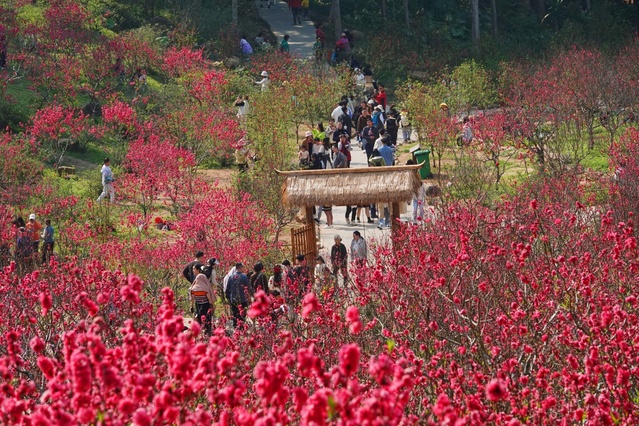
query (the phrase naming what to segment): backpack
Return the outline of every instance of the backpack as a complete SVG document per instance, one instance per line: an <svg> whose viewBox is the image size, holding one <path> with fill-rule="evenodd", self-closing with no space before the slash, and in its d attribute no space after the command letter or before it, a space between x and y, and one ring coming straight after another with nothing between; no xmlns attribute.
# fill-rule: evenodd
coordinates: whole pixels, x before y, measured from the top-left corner
<svg viewBox="0 0 639 426"><path fill-rule="evenodd" d="M373 114L371 118L374 126L377 128L379 128L381 124L380 116L381 112L376 110Z"/></svg>

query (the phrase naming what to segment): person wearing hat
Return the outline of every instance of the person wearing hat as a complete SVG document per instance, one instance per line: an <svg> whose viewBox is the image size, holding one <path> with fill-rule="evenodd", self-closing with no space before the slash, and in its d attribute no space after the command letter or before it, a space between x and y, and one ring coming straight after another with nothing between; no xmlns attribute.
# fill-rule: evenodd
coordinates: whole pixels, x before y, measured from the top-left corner
<svg viewBox="0 0 639 426"><path fill-rule="evenodd" d="M32 251L37 254L39 251L40 235L42 230L42 226L36 219L36 215L33 213L31 213L28 218L28 221L26 225L26 230L30 236L32 244Z"/></svg>
<svg viewBox="0 0 639 426"><path fill-rule="evenodd" d="M110 158L105 158L102 165L101 170L102 179L103 191L96 201L101 202L108 194L110 198L110 202L114 203L115 194L113 184L114 181L113 174L110 168Z"/></svg>
<svg viewBox="0 0 639 426"><path fill-rule="evenodd" d="M346 53L350 53L351 49L349 41L346 34L342 33L336 45L338 48Z"/></svg>
<svg viewBox="0 0 639 426"><path fill-rule="evenodd" d="M285 34L280 44L280 52L284 53L288 53L290 52L290 48L288 40L289 40L290 36L287 34Z"/></svg>
<svg viewBox="0 0 639 426"><path fill-rule="evenodd" d="M198 262L193 264L192 273L195 277L193 282L189 289L191 308L198 323L204 326L205 332L210 335L211 333L212 318L214 313L216 298L215 293L208 279L204 273L202 264Z"/></svg>
<svg viewBox="0 0 639 426"><path fill-rule="evenodd" d="M267 71L262 71L260 75L261 75L262 79L254 83L257 84L261 86L261 90L264 91L268 90L268 86L270 81L269 79L269 75Z"/></svg>
<svg viewBox="0 0 639 426"><path fill-rule="evenodd" d="M386 115L384 109L381 104L376 106L372 115L373 121L373 122L379 131L380 130L385 127Z"/></svg>
<svg viewBox="0 0 639 426"><path fill-rule="evenodd" d="M340 235L334 235L334 244L331 248L331 260L332 274L337 277L337 273L341 272L343 278L344 288L348 279L348 273L347 269L348 259L348 255L347 250L345 246L342 242L342 239Z"/></svg>
<svg viewBox="0 0 639 426"><path fill-rule="evenodd" d="M313 152L313 146L315 142L312 131L306 131L305 134L303 142L302 140L302 145L305 145L308 151L309 155Z"/></svg>

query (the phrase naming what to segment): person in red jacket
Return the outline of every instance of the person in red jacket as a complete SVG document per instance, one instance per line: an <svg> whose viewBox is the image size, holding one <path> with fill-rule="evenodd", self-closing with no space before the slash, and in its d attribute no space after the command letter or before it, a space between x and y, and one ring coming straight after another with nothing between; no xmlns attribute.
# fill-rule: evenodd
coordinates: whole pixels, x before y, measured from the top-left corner
<svg viewBox="0 0 639 426"><path fill-rule="evenodd" d="M374 97L377 104L382 105L384 111L386 111L387 99L385 88L383 84L379 84L379 88L378 92Z"/></svg>
<svg viewBox="0 0 639 426"><path fill-rule="evenodd" d="M293 25L301 25L301 0L289 0L288 4L293 16Z"/></svg>
<svg viewBox="0 0 639 426"><path fill-rule="evenodd" d="M322 28L322 24L321 23L317 23L316 26L316 38L320 40L322 50L324 47L325 39L326 37L324 32Z"/></svg>

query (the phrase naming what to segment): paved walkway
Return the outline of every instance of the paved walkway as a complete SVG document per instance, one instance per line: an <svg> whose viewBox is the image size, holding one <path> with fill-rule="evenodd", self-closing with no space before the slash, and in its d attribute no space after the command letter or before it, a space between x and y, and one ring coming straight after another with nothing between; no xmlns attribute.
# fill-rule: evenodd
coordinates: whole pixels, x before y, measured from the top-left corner
<svg viewBox="0 0 639 426"><path fill-rule="evenodd" d="M301 58L308 59L313 58L313 45L315 42L315 29L313 23L302 19L302 25L292 25L293 17L285 1L275 0L275 4L267 9L266 1L256 0L257 5L260 15L270 26L272 31L277 37L277 48L282 40L284 35L288 34L290 37L289 41L290 53Z"/></svg>
<svg viewBox="0 0 639 426"><path fill-rule="evenodd" d="M256 0L257 5L260 15L270 26L272 31L278 38L278 46L285 34L289 34L290 38L289 43L291 53L302 58L313 58L313 53L312 47L315 41L315 29L311 21L302 21L302 25L292 25L293 18L286 2L278 0L270 8L266 7L266 1ZM362 222L355 222L355 226L347 225L345 218L346 206L334 206L332 211L334 219L332 228L325 228L325 217L323 213L319 227L320 243L320 255L324 256L325 260L328 260L331 247L334 243L334 236L339 234L350 252L350 245L353 238L352 234L354 230L359 230L363 238L368 242L369 246L389 241L390 233L390 228L384 229L377 229L377 223L371 224L366 223L366 216L363 210L360 215ZM367 162L365 152L359 148L355 140L350 143L353 148L351 152L352 159L351 164L352 168L367 167ZM408 206L408 212L401 216L403 221L412 217L412 206ZM326 111L327 118L331 111ZM399 140L402 140L400 131Z"/></svg>
<svg viewBox="0 0 639 426"><path fill-rule="evenodd" d="M362 221L354 225L348 225L345 218L346 206L333 206L333 228L325 228L325 218L323 213L319 229L320 235L320 255L324 256L325 260L329 257L331 247L334 243L334 235L340 235L344 243L350 251L350 247L353 237L352 233L356 230L360 232L363 238L368 242L369 246L376 244L381 244L389 241L391 232L390 228L380 229L377 227L377 223L371 224L367 224L365 212L361 212L360 217ZM351 141L352 150L351 155L352 158L351 163L351 168L367 167L366 155L364 151L359 148L355 139ZM407 206L407 212L401 216L402 221L412 218L412 206Z"/></svg>

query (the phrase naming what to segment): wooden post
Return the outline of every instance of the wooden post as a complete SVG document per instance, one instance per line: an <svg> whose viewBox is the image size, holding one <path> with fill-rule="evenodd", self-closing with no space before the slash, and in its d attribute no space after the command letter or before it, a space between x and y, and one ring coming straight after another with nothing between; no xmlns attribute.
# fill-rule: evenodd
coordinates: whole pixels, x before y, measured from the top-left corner
<svg viewBox="0 0 639 426"><path fill-rule="evenodd" d="M310 241L306 243L312 248L314 255L312 262L314 262L314 259L317 255L317 242L316 229L315 222L313 214L313 206L305 206L306 222L307 225L310 225L311 231L308 236ZM310 259L308 264L312 264Z"/></svg>
<svg viewBox="0 0 639 426"><path fill-rule="evenodd" d="M392 203L391 214L391 228L392 234L395 234L399 227L398 221L400 217L400 211L399 204L398 202L394 202Z"/></svg>

